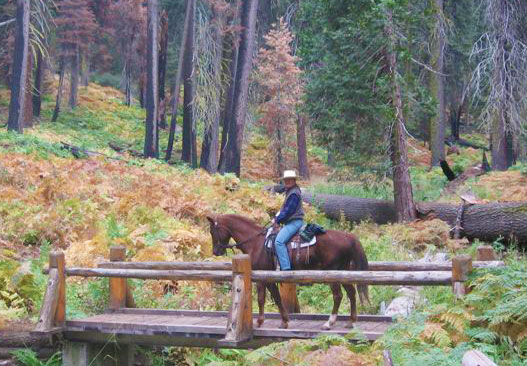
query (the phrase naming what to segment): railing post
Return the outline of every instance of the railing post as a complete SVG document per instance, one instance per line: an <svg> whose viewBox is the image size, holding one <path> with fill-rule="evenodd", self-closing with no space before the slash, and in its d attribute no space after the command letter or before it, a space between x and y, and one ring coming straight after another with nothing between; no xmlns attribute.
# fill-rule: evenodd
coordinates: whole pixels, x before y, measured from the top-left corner
<svg viewBox="0 0 527 366"><path fill-rule="evenodd" d="M65 263L65 254L61 251L55 251L50 253L49 265L50 271L54 268L57 269L58 277L58 297L56 310L55 315L55 325L59 327L65 326L64 325L66 317L66 286Z"/></svg>
<svg viewBox="0 0 527 366"><path fill-rule="evenodd" d="M57 315L59 300L59 289L65 285L61 281L58 266L62 263L61 267L63 268L64 262L64 257L63 253L54 252L50 253L49 262L49 274L48 283L39 315L39 319L34 331L36 333L48 333L53 331L56 325ZM63 287L62 293L63 301L62 300L63 307L65 303L64 296L65 292ZM64 310L61 311L62 324L64 320ZM62 268L62 281L64 281L64 271Z"/></svg>
<svg viewBox="0 0 527 366"><path fill-rule="evenodd" d="M245 254L233 256L232 267L233 282L232 285L232 302L230 310L225 339L219 341L224 345L228 345L235 346L240 343L251 339L253 335L252 306L252 293L251 264L250 257Z"/></svg>
<svg viewBox="0 0 527 366"><path fill-rule="evenodd" d="M455 256L457 257L452 258L452 281L453 291L456 298L462 298L467 292L467 290L464 282L468 280L468 275L472 270L472 260L471 256L467 255Z"/></svg>
<svg viewBox="0 0 527 366"><path fill-rule="evenodd" d="M493 261L498 260L498 257L492 246L488 245L484 245L486 246L479 246L477 249L477 261Z"/></svg>
<svg viewBox="0 0 527 366"><path fill-rule="evenodd" d="M109 285L110 303L109 305L110 309L115 310L125 307L126 303L126 278L109 278ZM110 248L110 261L113 262L124 261L126 257L126 248L122 246L116 246Z"/></svg>

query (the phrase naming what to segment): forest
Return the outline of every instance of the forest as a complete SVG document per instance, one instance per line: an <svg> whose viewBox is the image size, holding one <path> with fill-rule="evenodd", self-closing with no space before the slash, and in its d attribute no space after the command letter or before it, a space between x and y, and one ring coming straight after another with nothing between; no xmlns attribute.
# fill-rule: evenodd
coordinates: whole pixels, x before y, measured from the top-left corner
<svg viewBox="0 0 527 366"><path fill-rule="evenodd" d="M136 364L158 366L332 365L341 366L387 365L384 355L388 350L395 365L465 365L463 355L476 349L497 365L527 365L527 259L524 253L527 237L527 1L517 0L0 0L0 365L53 366L63 364L61 349L15 340L33 329L45 300L48 277L44 272L51 252L62 250L68 267L97 267L113 246L125 246L127 262L216 261L207 217L214 214L239 214L266 226L285 201L279 183L285 169L297 171L306 221L357 235L369 261L432 262L467 255L476 260L481 246L491 247L504 267L472 270L465 297L458 299L449 287L369 286L371 302L358 305L358 314L387 315L394 301L406 297L405 310L395 315L393 325L373 343L361 337L360 331L350 329L350 336L321 335L317 338L279 342L255 349L175 347L141 347L136 350ZM128 281L138 308L221 311L229 309L231 288L228 283L133 279ZM67 278L67 319L103 313L110 297L107 278ZM331 314L332 304L329 286L315 284L296 287L301 313ZM339 314L346 314L350 302L345 296ZM265 311L277 312L274 302L267 301Z"/></svg>

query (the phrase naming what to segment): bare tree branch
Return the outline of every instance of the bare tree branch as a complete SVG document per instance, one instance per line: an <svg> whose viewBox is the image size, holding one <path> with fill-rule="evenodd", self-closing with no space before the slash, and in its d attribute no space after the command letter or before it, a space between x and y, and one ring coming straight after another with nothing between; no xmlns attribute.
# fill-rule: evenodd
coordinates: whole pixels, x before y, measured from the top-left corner
<svg viewBox="0 0 527 366"><path fill-rule="evenodd" d="M5 26L13 22L15 22L16 19L15 18L2 22L0 22L0 27Z"/></svg>

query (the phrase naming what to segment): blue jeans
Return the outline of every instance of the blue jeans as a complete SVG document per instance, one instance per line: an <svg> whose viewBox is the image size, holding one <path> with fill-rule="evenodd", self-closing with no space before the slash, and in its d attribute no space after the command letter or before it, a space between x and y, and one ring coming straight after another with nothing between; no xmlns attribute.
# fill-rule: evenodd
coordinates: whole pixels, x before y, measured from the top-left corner
<svg viewBox="0 0 527 366"><path fill-rule="evenodd" d="M304 223L302 219L295 219L285 224L278 234L275 241L275 249L280 265L281 270L291 270L291 265L289 256L288 251L286 245L289 240L298 232Z"/></svg>

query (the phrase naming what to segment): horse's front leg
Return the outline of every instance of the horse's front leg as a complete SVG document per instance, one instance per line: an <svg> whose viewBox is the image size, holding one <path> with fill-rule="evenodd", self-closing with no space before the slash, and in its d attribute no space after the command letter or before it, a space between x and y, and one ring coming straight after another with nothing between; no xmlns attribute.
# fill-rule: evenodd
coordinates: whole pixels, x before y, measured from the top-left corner
<svg viewBox="0 0 527 366"><path fill-rule="evenodd" d="M257 327L261 327L264 322L264 310L266 293L266 289L264 284L262 283L257 283L258 304L259 310L259 315L257 321Z"/></svg>
<svg viewBox="0 0 527 366"><path fill-rule="evenodd" d="M289 318L288 313L285 309L282 304L281 297L276 283L272 283L274 284L268 284L266 285L271 294L272 297L274 301L278 308L282 318L282 322L280 326L280 328L285 329L289 328L288 327Z"/></svg>
<svg viewBox="0 0 527 366"><path fill-rule="evenodd" d="M333 309L329 319L328 320L322 327L322 329L327 330L331 329L332 327L335 323L337 319L338 312L342 299L342 294L341 285L339 284L331 284L330 287L333 294Z"/></svg>

